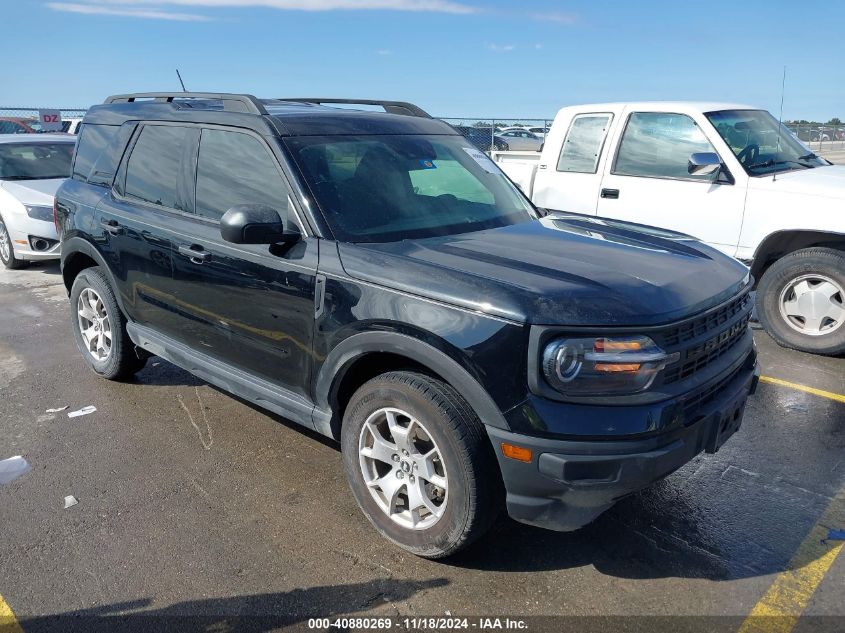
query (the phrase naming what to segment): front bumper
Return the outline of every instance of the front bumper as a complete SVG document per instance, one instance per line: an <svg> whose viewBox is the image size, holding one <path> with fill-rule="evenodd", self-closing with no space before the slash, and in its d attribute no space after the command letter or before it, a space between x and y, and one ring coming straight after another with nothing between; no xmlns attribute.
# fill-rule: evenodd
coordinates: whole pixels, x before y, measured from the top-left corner
<svg viewBox="0 0 845 633"><path fill-rule="evenodd" d="M507 494L507 509L510 516L519 522L560 531L575 530L591 522L621 498L639 490L675 471L703 451L714 452L739 428L747 398L756 390L759 373L753 349L738 368L734 367L711 386L709 397L679 426L643 438L586 441L551 439L510 432L487 425L487 430L499 462ZM502 442L532 449L532 457L530 464L503 457L501 447ZM664 406L677 408L678 403L670 400ZM630 407L632 416L640 415L636 407Z"/></svg>
<svg viewBox="0 0 845 633"><path fill-rule="evenodd" d="M30 218L24 214L15 214L14 216L7 218L7 229L12 240L15 257L22 260L35 261L59 259L61 247L56 232L54 224L46 221ZM33 247L36 239L42 239L48 242L48 247L42 250L37 250Z"/></svg>

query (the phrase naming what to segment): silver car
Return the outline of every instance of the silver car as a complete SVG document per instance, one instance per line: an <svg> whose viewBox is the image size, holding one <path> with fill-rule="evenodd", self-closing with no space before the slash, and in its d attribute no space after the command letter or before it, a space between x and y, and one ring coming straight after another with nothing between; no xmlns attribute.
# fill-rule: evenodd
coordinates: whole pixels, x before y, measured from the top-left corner
<svg viewBox="0 0 845 633"><path fill-rule="evenodd" d="M61 134L2 134L0 138L0 262L5 267L11 269L23 267L29 261L59 258L60 247L54 223L53 208L55 193L61 183L70 175L72 158L76 136Z"/></svg>
<svg viewBox="0 0 845 633"><path fill-rule="evenodd" d="M525 151L539 151L542 144L543 140L527 130L523 129L508 129L497 134L508 146L510 150Z"/></svg>

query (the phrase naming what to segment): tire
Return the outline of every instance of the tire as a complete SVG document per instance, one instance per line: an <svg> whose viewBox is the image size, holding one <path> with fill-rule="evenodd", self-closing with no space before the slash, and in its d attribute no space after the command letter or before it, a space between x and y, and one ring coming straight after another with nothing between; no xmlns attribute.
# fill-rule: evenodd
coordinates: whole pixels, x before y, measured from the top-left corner
<svg viewBox="0 0 845 633"><path fill-rule="evenodd" d="M0 261L6 269L12 270L24 268L29 264L25 260L19 259L15 257L13 245L12 241L2 217L0 217Z"/></svg>
<svg viewBox="0 0 845 633"><path fill-rule="evenodd" d="M419 556L433 559L447 557L466 547L487 531L503 506L503 487L497 463L482 423L464 399L449 384L420 373L398 371L381 375L364 384L352 397L345 411L341 433L343 462L349 484L361 510L381 535L407 551ZM384 454L384 461L360 455L361 446L373 453L374 437L368 429L374 429L381 434L389 425L385 411L392 411L399 426L413 428L416 439L406 445L399 434L381 436L390 441L382 447L400 459ZM396 510L405 509L390 516L385 509L385 489L366 485L365 476L370 480L382 477L389 487L395 479L399 481ZM419 505L416 513L409 512L412 485L427 491L432 511ZM424 452L433 457L428 468L419 457ZM411 448L410 455L402 454L402 445ZM410 524L418 520L416 528Z"/></svg>
<svg viewBox="0 0 845 633"><path fill-rule="evenodd" d="M757 290L757 312L761 323L774 340L782 346L806 352L827 355L845 354L845 266L845 252L828 248L809 248L794 252L779 259L764 273Z"/></svg>
<svg viewBox="0 0 845 633"><path fill-rule="evenodd" d="M70 295L72 326L75 341L86 362L97 374L107 379L116 380L128 378L143 368L146 363L147 356L139 357L126 331L126 320L120 309L108 279L99 266L82 270L74 280ZM85 331L91 334L83 334L83 326L87 326Z"/></svg>

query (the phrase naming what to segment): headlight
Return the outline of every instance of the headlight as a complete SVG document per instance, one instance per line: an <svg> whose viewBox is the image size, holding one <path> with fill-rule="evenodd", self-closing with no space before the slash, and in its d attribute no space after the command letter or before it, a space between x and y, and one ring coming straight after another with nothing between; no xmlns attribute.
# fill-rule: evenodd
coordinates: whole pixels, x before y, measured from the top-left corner
<svg viewBox="0 0 845 633"><path fill-rule="evenodd" d="M626 336L622 337L594 337L559 339L548 344L543 353L542 368L546 381L556 390L566 395L576 396L627 395L643 391L649 387L658 373L667 365L678 360L679 354L668 355L646 336Z"/></svg>
<svg viewBox="0 0 845 633"><path fill-rule="evenodd" d="M25 205L26 211L28 216L33 219L51 222L53 222L53 206Z"/></svg>

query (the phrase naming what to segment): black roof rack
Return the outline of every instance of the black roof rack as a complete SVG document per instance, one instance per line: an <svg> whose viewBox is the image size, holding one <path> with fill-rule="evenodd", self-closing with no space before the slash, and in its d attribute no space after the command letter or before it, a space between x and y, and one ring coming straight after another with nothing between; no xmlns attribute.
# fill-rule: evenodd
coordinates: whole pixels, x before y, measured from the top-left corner
<svg viewBox="0 0 845 633"><path fill-rule="evenodd" d="M105 101L106 104L119 103L132 103L139 99L145 100L149 99L163 103L171 103L175 100L190 100L194 99L203 100L222 101L224 111L247 113L262 115L268 114L261 100L252 95L246 94L219 93L181 92L154 92L152 93L136 93L108 96Z"/></svg>
<svg viewBox="0 0 845 633"><path fill-rule="evenodd" d="M364 99L319 98L290 98L284 97L277 100L282 101L316 104L317 105L330 104L371 105L383 107L386 113L405 115L426 118L432 118L430 114L413 104L408 102Z"/></svg>

